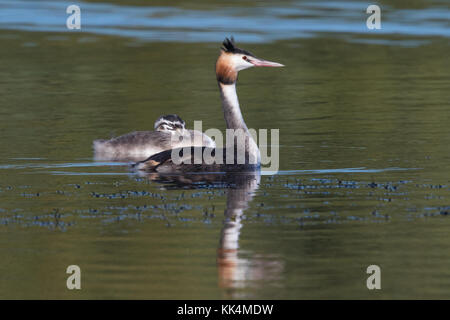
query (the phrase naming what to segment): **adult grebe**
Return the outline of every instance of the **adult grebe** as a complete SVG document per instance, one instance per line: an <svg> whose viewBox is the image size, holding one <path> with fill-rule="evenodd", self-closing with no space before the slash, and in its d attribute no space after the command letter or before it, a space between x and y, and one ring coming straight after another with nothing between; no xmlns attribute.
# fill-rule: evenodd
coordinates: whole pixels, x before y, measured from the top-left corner
<svg viewBox="0 0 450 320"><path fill-rule="evenodd" d="M191 146L205 146L215 148L215 143L211 138L199 131L186 129L184 121L177 114L160 116L155 122L154 127L155 131L139 131L130 133L108 140L94 140L93 144L95 160L134 161L139 161L162 151L180 147Z"/></svg>
<svg viewBox="0 0 450 320"><path fill-rule="evenodd" d="M253 54L234 45L234 38L224 40L219 57L216 63L216 76L220 90L223 110L227 129L234 129L235 134L232 146L227 139L227 147L223 149L204 148L189 148L169 150L156 154L143 161L137 163L133 166L140 170L153 171L165 173L209 171L237 171L254 170L260 167L260 152L245 123L241 112L236 91L236 84L239 71L253 67L284 67L278 63L256 58ZM181 158L184 163L179 163Z"/></svg>

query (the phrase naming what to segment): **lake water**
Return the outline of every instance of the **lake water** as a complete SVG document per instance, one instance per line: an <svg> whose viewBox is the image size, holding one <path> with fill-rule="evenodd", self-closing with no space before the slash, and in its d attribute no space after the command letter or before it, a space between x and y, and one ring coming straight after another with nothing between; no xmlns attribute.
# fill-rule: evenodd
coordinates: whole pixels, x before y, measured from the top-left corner
<svg viewBox="0 0 450 320"><path fill-rule="evenodd" d="M78 2L82 12L82 31L66 30L66 3L50 1L4 1L0 2L0 275L0 298L91 299L107 298L144 299L244 299L449 298L450 286L450 147L449 5L447 1L399 1L395 6L382 0L382 30L368 30L365 26L367 3L310 1L242 2L176 1L170 8L162 1L150 5L144 1L100 1ZM194 120L203 120L203 127L225 129L213 67L223 37L233 34L238 45L261 57L287 65L282 69L258 69L241 72L237 86L241 105L248 126L257 129L280 128L280 169L277 174L239 175L231 183L182 185L131 172L127 163L93 162L92 141L138 130L150 130L160 114L178 113L191 128ZM66 267L77 264L82 269L82 290L66 289ZM380 265L382 290L367 290L367 266Z"/></svg>

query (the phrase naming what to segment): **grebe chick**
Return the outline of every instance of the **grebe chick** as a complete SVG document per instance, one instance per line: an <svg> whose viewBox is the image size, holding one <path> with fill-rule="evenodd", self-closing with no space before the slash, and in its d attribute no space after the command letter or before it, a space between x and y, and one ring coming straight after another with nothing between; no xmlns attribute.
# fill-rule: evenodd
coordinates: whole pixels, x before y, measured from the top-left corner
<svg viewBox="0 0 450 320"><path fill-rule="evenodd" d="M137 131L107 140L101 139L93 141L94 155L94 159L98 161L140 161L160 152L176 148L190 146L202 146L214 148L216 143L208 136L199 131L187 129L185 127L185 122L176 114L160 116L155 122L154 127L155 131Z"/></svg>

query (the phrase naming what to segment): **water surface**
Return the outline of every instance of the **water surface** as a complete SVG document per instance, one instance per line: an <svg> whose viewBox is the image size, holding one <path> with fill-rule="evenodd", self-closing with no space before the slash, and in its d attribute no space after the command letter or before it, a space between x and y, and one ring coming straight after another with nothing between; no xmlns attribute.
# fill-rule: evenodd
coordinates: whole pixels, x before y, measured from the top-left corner
<svg viewBox="0 0 450 320"><path fill-rule="evenodd" d="M450 287L450 252L448 248L450 168L448 6L444 1L386 4L386 22L380 34L365 31L365 4L345 1L340 6L326 2L283 1L255 7L254 1L234 2L228 6L182 1L170 7L163 3L89 1L81 4L86 10L85 30L76 33L65 30L64 4L48 1L0 1L0 134L0 274L0 298L79 298L198 299L447 298ZM250 128L280 128L280 171L276 174L242 176L212 185L199 182L189 186L131 172L127 163L93 162L91 140L152 128L154 120L163 113L178 113L191 127L194 120L203 120L203 126L225 129L213 68L221 40L232 32L239 44L257 55L287 65L285 69L244 71L239 75L238 92L246 122ZM382 269L382 290L374 292L366 289L366 268L375 263ZM73 263L82 268L82 291L66 290L66 268ZM37 7L43 16L32 14ZM56 16L62 6L63 16Z"/></svg>

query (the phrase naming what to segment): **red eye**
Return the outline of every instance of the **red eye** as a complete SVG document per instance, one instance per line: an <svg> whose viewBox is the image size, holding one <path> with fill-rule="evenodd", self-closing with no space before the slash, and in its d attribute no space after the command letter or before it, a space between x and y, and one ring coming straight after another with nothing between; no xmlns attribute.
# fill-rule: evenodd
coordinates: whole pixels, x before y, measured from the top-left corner
<svg viewBox="0 0 450 320"><path fill-rule="evenodd" d="M242 57L243 60L247 60L247 57L245 56Z"/></svg>

